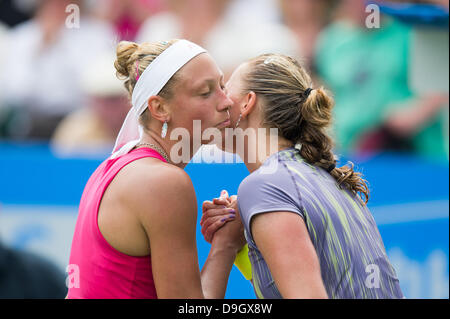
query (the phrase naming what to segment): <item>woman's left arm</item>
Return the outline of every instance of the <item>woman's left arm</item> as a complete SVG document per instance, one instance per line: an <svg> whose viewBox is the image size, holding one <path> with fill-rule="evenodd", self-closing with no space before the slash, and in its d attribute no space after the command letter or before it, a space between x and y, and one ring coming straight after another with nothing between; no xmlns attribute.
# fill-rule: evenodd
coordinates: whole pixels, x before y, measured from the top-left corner
<svg viewBox="0 0 450 319"><path fill-rule="evenodd" d="M270 270L279 291L284 298L304 299L328 298L322 279L320 269L320 264L314 247L309 236L304 220L297 214L290 212L272 212L254 215L251 221L251 231L255 242L258 248L261 252Z"/></svg>

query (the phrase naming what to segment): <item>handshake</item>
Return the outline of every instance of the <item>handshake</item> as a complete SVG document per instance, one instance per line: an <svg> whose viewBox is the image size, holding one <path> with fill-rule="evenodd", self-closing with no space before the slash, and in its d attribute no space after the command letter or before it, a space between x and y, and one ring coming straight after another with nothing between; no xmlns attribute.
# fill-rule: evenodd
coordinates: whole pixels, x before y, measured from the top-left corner
<svg viewBox="0 0 450 319"><path fill-rule="evenodd" d="M234 263L247 280L252 280L252 274L251 266L248 254L248 248L244 234L244 229L239 212L237 198L236 194L230 197L227 191L223 190L219 198L215 198L211 201L204 201L202 207L202 216L200 221L201 231L206 241L215 245L225 245L234 248L237 253Z"/></svg>
<svg viewBox="0 0 450 319"><path fill-rule="evenodd" d="M235 246L240 249L245 244L244 229L240 217L236 194L230 197L227 191L223 190L221 193L219 198L215 198L211 201L204 201L202 205L202 214L200 222L201 230L205 240L209 243L212 243L215 236L220 237L221 241Z"/></svg>

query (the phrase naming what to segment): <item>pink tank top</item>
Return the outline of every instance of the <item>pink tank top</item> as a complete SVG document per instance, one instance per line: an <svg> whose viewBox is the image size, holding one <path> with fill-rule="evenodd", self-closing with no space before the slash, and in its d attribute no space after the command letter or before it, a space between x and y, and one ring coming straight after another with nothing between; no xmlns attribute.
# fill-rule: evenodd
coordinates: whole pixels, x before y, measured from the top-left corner
<svg viewBox="0 0 450 319"><path fill-rule="evenodd" d="M69 263L69 288L67 298L122 299L134 298L151 299L157 298L152 272L150 255L141 257L128 255L117 250L110 245L101 234L98 225L98 212L102 196L109 185L119 171L130 162L146 157L153 157L165 161L159 153L149 148L139 148L115 159L106 159L95 171L88 181L81 198L78 217L73 238Z"/></svg>

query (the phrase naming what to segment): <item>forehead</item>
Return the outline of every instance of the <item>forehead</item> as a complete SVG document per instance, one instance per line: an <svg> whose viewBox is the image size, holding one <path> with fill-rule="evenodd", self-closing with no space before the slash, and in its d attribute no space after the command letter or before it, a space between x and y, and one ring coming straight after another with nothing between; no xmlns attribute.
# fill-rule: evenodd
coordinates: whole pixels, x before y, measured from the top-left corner
<svg viewBox="0 0 450 319"><path fill-rule="evenodd" d="M206 81L211 80L215 80L223 76L222 72L218 67L216 63L208 53L202 53L194 58L181 68L178 72L178 76L180 80L180 85L185 87L190 88L200 85Z"/></svg>

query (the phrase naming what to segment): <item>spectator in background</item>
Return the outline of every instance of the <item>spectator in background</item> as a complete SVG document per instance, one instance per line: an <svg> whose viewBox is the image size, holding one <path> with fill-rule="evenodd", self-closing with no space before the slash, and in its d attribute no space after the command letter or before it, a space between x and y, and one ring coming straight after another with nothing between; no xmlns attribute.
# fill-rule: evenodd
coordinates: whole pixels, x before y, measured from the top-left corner
<svg viewBox="0 0 450 319"><path fill-rule="evenodd" d="M7 246L0 240L0 299L35 298L64 298L67 292L67 288L65 284L65 275L56 265L44 258L33 253L25 251L20 251Z"/></svg>
<svg viewBox="0 0 450 319"><path fill-rule="evenodd" d="M380 28L367 29L366 24L365 1L355 0L340 0L335 21L322 32L319 39L316 59L320 76L335 93L335 127L338 145L344 152L372 152L384 150L408 151L437 158L445 158L442 109L448 102L448 95L415 96L408 85L409 52L410 48L410 28L390 19L382 19Z"/></svg>
<svg viewBox="0 0 450 319"><path fill-rule="evenodd" d="M302 57L305 67L311 71L316 73L314 57L315 58L316 41L320 33L328 21L329 15L333 7L332 5L335 1L325 0L318 0L314 1L306 0L278 0L282 15L282 21L297 35L299 47L299 52L302 52Z"/></svg>
<svg viewBox="0 0 450 319"><path fill-rule="evenodd" d="M117 136L130 107L126 91L121 82L115 77L114 60L114 56L106 56L101 56L92 63L89 67L85 68L85 72L82 76L82 87L87 97L87 105L75 111L62 120L56 130L52 140L52 144L54 149L58 154L67 156L76 155L96 155L108 153L113 148L115 140Z"/></svg>
<svg viewBox="0 0 450 319"><path fill-rule="evenodd" d="M165 0L168 10L149 18L143 25L137 37L138 42L160 41L175 38L184 38L199 44L206 48L215 59L227 78L238 65L248 59L265 52L282 53L299 57L299 53L295 35L285 26L275 22L279 16L276 5L272 0L256 1L226 0Z"/></svg>
<svg viewBox="0 0 450 319"><path fill-rule="evenodd" d="M4 95L0 104L5 109L10 111L6 118L0 118L0 130L4 136L12 138L30 138L49 139L56 126L63 117L80 106L83 98L80 86L80 73L85 67L86 63L105 50L112 51L114 47L114 34L110 26L90 18L89 13L84 11L81 0L37 0L37 10L35 15L31 20L17 26L10 31L8 46L5 50L4 64L0 72L0 86ZM81 9L80 28L67 24L77 19L70 19L69 14L76 14L76 11L66 12L67 6L76 4Z"/></svg>
<svg viewBox="0 0 450 319"><path fill-rule="evenodd" d="M391 0L391 2L410 3L428 4L432 4L437 5L444 7L449 8L449 1L447 0Z"/></svg>
<svg viewBox="0 0 450 319"><path fill-rule="evenodd" d="M162 7L161 0L100 0L96 2L94 10L95 14L100 18L110 22L114 25L115 31L120 41L123 40L133 41L142 23L150 16L160 11Z"/></svg>
<svg viewBox="0 0 450 319"><path fill-rule="evenodd" d="M11 27L30 19L34 1L25 0L0 0L0 21Z"/></svg>
<svg viewBox="0 0 450 319"><path fill-rule="evenodd" d="M0 21L0 70L2 69L3 65L3 60L4 53L7 47L7 34L8 30L7 26L3 24ZM2 117L2 109L0 104L0 120ZM3 93L3 90L0 90L0 100L1 102L1 97ZM1 137L1 133L0 135Z"/></svg>
<svg viewBox="0 0 450 319"><path fill-rule="evenodd" d="M448 12L449 9L449 1L447 0L428 0L429 3L439 5L447 9Z"/></svg>
<svg viewBox="0 0 450 319"><path fill-rule="evenodd" d="M264 23L271 24L279 22L280 13L277 0L230 0L227 9L227 18L231 20L236 23L242 23L243 20L247 23Z"/></svg>
<svg viewBox="0 0 450 319"><path fill-rule="evenodd" d="M65 284L65 275L54 264L43 258L33 253L24 251L19 251L6 246L0 241L0 299L63 299L67 292L67 288Z"/></svg>

